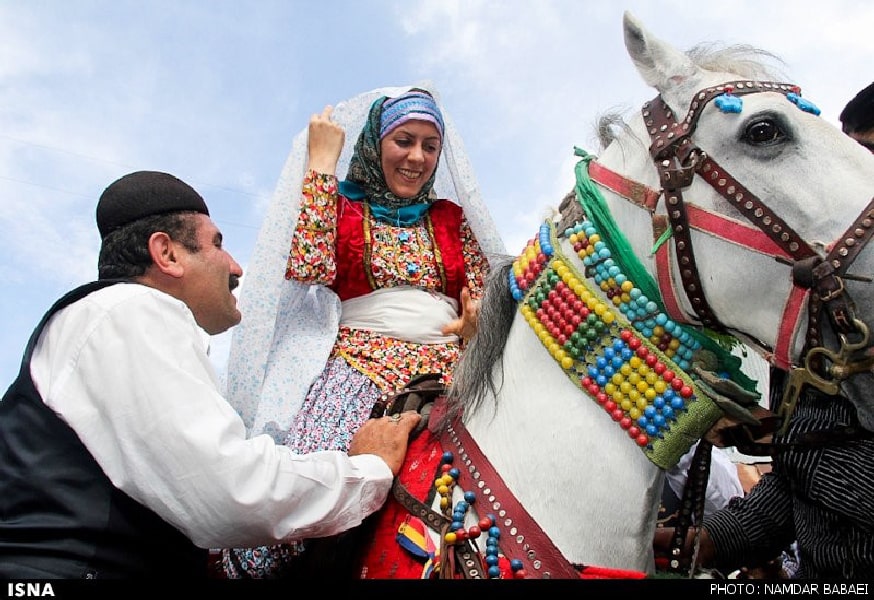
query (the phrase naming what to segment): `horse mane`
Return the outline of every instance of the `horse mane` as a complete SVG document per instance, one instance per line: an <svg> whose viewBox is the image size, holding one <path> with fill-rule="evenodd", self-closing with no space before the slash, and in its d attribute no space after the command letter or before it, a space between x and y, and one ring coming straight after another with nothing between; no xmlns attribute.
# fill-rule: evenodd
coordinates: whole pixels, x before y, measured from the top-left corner
<svg viewBox="0 0 874 600"><path fill-rule="evenodd" d="M479 310L477 332L465 347L453 372L452 383L447 394L447 416L459 414L465 409L474 410L479 406L489 391L496 397L503 381L496 382L494 366L500 363L505 345L517 310L517 304L510 293L508 279L514 257L501 256L493 259L491 269L485 279L485 286Z"/></svg>
<svg viewBox="0 0 874 600"><path fill-rule="evenodd" d="M693 63L704 70L721 73L726 72L736 74L740 79L782 81L786 78L782 69L785 64L781 58L770 52L747 44L721 45L715 42L699 43L685 52ZM601 152L619 137L619 131L629 133L629 128L623 117L625 111L618 109L610 109L597 118L596 133Z"/></svg>

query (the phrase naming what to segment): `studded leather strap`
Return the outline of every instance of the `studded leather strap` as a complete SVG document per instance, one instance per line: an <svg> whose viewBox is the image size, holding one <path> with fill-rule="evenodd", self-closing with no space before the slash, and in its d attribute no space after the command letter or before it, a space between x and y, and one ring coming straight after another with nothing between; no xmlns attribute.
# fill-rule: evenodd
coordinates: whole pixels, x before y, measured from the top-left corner
<svg viewBox="0 0 874 600"><path fill-rule="evenodd" d="M650 151L654 159L664 193L668 218L670 222L683 287L695 313L701 324L715 330L725 330L724 326L718 321L704 294L696 263L682 190L690 185L696 170L695 158L683 165L677 154L679 147L689 148L690 142L689 135L691 131L688 123L683 127L677 123L670 107L659 97L643 106L643 116L652 140ZM686 153L687 158L693 155Z"/></svg>
<svg viewBox="0 0 874 600"><path fill-rule="evenodd" d="M642 110L644 119L652 140L650 151L658 171L666 200L666 208L671 225L683 286L695 312L702 324L713 329L725 329L716 317L704 295L692 248L688 218L681 189L689 186L696 172L701 174L708 183L786 252L794 261L793 277L796 283L813 291L808 305L809 323L806 339L808 349L821 344L821 326L819 315L825 308L838 333L851 333L856 331L852 304L844 290L843 279L849 266L874 233L874 198L823 261L810 246L766 205L692 142L691 135L706 104L721 94L730 93L738 96L757 92L800 93L800 88L791 84L753 81L734 81L701 90L693 99L685 117L678 122L670 108L660 96L645 104Z"/></svg>
<svg viewBox="0 0 874 600"><path fill-rule="evenodd" d="M565 558L546 534L524 508L512 492L508 489L499 475L460 421L456 421L442 431L441 441L444 447L452 447L466 469L462 471L471 478L472 484L466 487L476 493L478 510L495 512L498 526L502 529L501 546L505 555L519 558L530 576L541 578L575 579L580 577L579 570Z"/></svg>
<svg viewBox="0 0 874 600"><path fill-rule="evenodd" d="M694 524L700 525L703 517L706 488L710 472L712 444L702 439L698 444L687 472L687 476L678 513L678 523L674 530L674 535L671 542L669 566L672 571L681 573L687 564L690 573L694 573L697 565L694 564L694 556L682 556L687 550L687 534L690 528Z"/></svg>
<svg viewBox="0 0 874 600"><path fill-rule="evenodd" d="M819 325L819 316L823 310L827 312L835 329L840 333L847 334L856 332L855 315L851 301L844 291L844 281L849 267L874 234L874 199L873 197L862 214L842 236L825 258L811 269L812 281L810 286L816 293L812 294L808 307L809 324L807 342L809 348L821 345L821 329ZM797 274L797 269L793 269L793 274Z"/></svg>

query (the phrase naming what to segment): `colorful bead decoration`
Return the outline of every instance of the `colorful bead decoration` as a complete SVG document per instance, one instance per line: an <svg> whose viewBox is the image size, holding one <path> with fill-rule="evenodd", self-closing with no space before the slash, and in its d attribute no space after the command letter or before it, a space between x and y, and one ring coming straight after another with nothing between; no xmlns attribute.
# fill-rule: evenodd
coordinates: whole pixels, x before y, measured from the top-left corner
<svg viewBox="0 0 874 600"><path fill-rule="evenodd" d="M481 518L477 524L465 529L465 519L470 507L476 502L476 494L471 491L465 491L462 499L455 504L454 508L450 511L452 495L460 475L459 469L452 466L455 457L450 450L443 453L440 467L441 475L435 480L434 484L440 497L440 510L452 520L448 529L443 535L441 547L441 556L447 556L447 547L469 540L475 542L485 531L487 536L483 560L489 579L500 579L502 575L501 567L500 537L500 529L497 525L495 516L491 514ZM523 567L523 562L517 559L510 561L510 568L514 578L525 578L527 574Z"/></svg>
<svg viewBox="0 0 874 600"><path fill-rule="evenodd" d="M741 98L732 94L734 87L731 85L725 85L725 89L724 93L714 99L715 106L721 111L725 113L740 113L742 110L743 102Z"/></svg>
<svg viewBox="0 0 874 600"><path fill-rule="evenodd" d="M686 373L700 344L681 326L670 319L627 278L612 258L610 250L591 222L583 220L563 233L586 268L584 276L558 251L553 226L548 222L542 224L537 238L530 241L510 272L510 290L523 315L542 343L575 383L595 399L640 447L650 450L696 398L694 382Z"/></svg>

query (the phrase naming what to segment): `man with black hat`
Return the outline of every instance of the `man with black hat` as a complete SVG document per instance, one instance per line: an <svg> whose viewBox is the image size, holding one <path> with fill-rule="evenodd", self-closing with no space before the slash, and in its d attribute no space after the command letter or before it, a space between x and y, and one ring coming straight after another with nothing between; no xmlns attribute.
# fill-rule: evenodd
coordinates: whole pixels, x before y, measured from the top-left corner
<svg viewBox="0 0 874 600"><path fill-rule="evenodd" d="M0 578L20 579L207 576L207 548L262 545L332 535L357 525L382 505L405 456L408 436L420 419L414 414L371 420L354 436L350 451L295 455L264 434L247 440L243 422L218 391L217 380L206 352L206 336L223 332L242 320L233 293L243 269L222 246L222 234L211 220L204 199L187 184L167 173L139 171L120 178L103 191L97 206L97 222L102 241L98 263L99 280L70 291L51 308L35 330L25 352L20 373L0 402Z"/></svg>

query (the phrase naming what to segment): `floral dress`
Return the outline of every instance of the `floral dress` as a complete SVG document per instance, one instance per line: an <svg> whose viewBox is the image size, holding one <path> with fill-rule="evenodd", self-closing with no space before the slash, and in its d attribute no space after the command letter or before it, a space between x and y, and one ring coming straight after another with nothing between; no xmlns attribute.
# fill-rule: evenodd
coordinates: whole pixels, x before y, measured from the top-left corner
<svg viewBox="0 0 874 600"><path fill-rule="evenodd" d="M443 382L448 383L460 352L459 343L420 344L408 342L370 331L341 326L325 369L312 385L284 443L298 454L326 450L348 450L352 435L369 416L373 405L383 392L401 388L419 373L443 373ZM311 171L306 172L302 188L301 209L292 240L286 276L302 282L330 286L334 284L338 270L337 240L338 184L336 177ZM440 268L440 255L425 219L412 226L399 226L368 217L370 236L370 272L376 289L400 286L415 286L437 292L444 291ZM223 566L227 577L277 578L305 545L301 544L223 551ZM465 272L465 283L474 299L481 297L488 262L466 221L463 217L459 231Z"/></svg>

